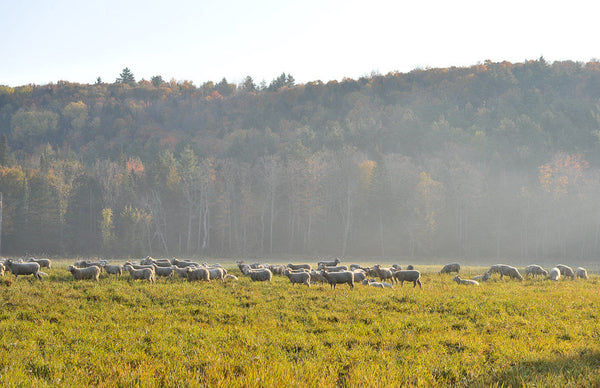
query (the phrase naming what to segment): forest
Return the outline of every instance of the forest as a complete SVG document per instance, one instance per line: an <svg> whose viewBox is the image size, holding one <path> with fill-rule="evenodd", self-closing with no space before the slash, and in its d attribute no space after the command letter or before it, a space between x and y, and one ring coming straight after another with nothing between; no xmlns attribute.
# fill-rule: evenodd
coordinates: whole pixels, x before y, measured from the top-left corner
<svg viewBox="0 0 600 388"><path fill-rule="evenodd" d="M0 190L2 194L1 253L7 255L97 255L106 257L173 256L249 257L305 256L442 258L457 257L468 262L506 258L514 261L568 259L590 263L600 254L600 61L550 63L542 58L516 63L487 61L468 67L417 69L407 73L374 74L356 79L298 84L289 73L259 85L249 76L237 86L224 80L196 85L188 81L166 81L160 76L138 81L127 67L113 83L78 84L65 81L44 85L0 86Z"/></svg>

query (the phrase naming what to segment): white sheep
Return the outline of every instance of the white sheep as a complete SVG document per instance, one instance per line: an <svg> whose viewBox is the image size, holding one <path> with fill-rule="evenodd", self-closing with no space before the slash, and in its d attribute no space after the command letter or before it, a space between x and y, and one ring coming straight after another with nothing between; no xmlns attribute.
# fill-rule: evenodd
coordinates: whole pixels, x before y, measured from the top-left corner
<svg viewBox="0 0 600 388"><path fill-rule="evenodd" d="M206 268L186 267L185 269L187 276L187 278L189 282L197 280L200 281L210 281L210 274L208 269Z"/></svg>
<svg viewBox="0 0 600 388"><path fill-rule="evenodd" d="M492 265L488 271L489 274L498 273L500 274L500 280L504 276L508 276L511 278L517 279L522 282L523 278L519 272L517 268L504 264L495 264L497 265Z"/></svg>
<svg viewBox="0 0 600 388"><path fill-rule="evenodd" d="M449 273L447 274L454 272L459 273L460 271L460 264L458 263L450 263L445 265L444 265L442 269L440 270L439 274L444 274Z"/></svg>
<svg viewBox="0 0 600 388"><path fill-rule="evenodd" d="M361 282L366 279L366 274L363 270L359 269L352 270L353 274L354 272L354 281L357 282Z"/></svg>
<svg viewBox="0 0 600 388"><path fill-rule="evenodd" d="M579 278L586 279L588 279L588 275L586 269L582 267L578 267L575 272L576 272L576 276Z"/></svg>
<svg viewBox="0 0 600 388"><path fill-rule="evenodd" d="M320 269L323 267L336 267L342 261L338 258L337 258L333 261L319 261L317 264L317 268Z"/></svg>
<svg viewBox="0 0 600 388"><path fill-rule="evenodd" d="M544 277L548 277L548 272L540 266L535 264L533 264L525 267L525 276L529 276L530 275L535 277L535 276L539 275Z"/></svg>
<svg viewBox="0 0 600 388"><path fill-rule="evenodd" d="M174 266L165 267L159 266L156 263L152 266L154 266L155 273L157 277L165 277L172 278L174 273L174 268L177 268ZM191 267L186 267L189 268Z"/></svg>
<svg viewBox="0 0 600 388"><path fill-rule="evenodd" d="M146 280L150 283L154 283L156 279L154 267L138 269L133 268L131 265L126 265L125 268L130 274L131 280Z"/></svg>
<svg viewBox="0 0 600 388"><path fill-rule="evenodd" d="M394 273L394 279L398 282L403 286L404 281L408 281L413 282L413 289L418 284L422 289L422 285L420 280L421 276L420 272L416 270L399 270Z"/></svg>
<svg viewBox="0 0 600 388"><path fill-rule="evenodd" d="M575 278L575 274L571 267L561 264L557 265L556 268L558 268L561 274L561 276L567 276L572 278L570 279L574 279Z"/></svg>
<svg viewBox="0 0 600 388"><path fill-rule="evenodd" d="M272 279L272 273L269 269L265 268L260 268L262 269L248 269L246 275L248 275L252 281L269 281L269 283Z"/></svg>
<svg viewBox="0 0 600 388"><path fill-rule="evenodd" d="M336 272L330 273L324 270L321 270L321 275L327 280L331 287L331 288L335 289L337 284L343 284L345 283L349 285L352 290L354 287L354 273L350 271Z"/></svg>
<svg viewBox="0 0 600 388"><path fill-rule="evenodd" d="M292 284L292 285L299 284L305 284L310 287L310 284L311 276L309 272L292 272L291 270L287 269L284 273L284 275L288 277L288 278Z"/></svg>
<svg viewBox="0 0 600 388"><path fill-rule="evenodd" d="M322 276L320 271L312 270L310 271L311 279L311 283L327 283L327 279L323 276Z"/></svg>
<svg viewBox="0 0 600 388"><path fill-rule="evenodd" d="M393 271L389 268L383 268L378 264L377 264L373 266L373 269L381 281L389 280L394 281L394 271Z"/></svg>
<svg viewBox="0 0 600 388"><path fill-rule="evenodd" d="M491 275L489 272L487 272L482 275L478 275L473 277L473 280L480 282L484 282L490 279Z"/></svg>
<svg viewBox="0 0 600 388"><path fill-rule="evenodd" d="M38 259L32 257L27 260L27 262L35 262L39 264L40 266L40 268L51 268L51 260L46 258L42 258Z"/></svg>
<svg viewBox="0 0 600 388"><path fill-rule="evenodd" d="M322 266L318 268L321 270L325 270L329 272L338 272L347 271L349 267L345 266L330 266L324 267Z"/></svg>
<svg viewBox="0 0 600 388"><path fill-rule="evenodd" d="M270 265L266 267L271 271L273 275L283 275L286 268L286 266L282 265Z"/></svg>
<svg viewBox="0 0 600 388"><path fill-rule="evenodd" d="M363 285L372 286L372 287L381 288L392 288L393 290L393 286L391 283L383 282L378 282L374 280L376 279L364 279L362 282Z"/></svg>
<svg viewBox="0 0 600 388"><path fill-rule="evenodd" d="M308 264L294 264L290 263L286 265L288 266L287 267L293 270L302 269L306 269L310 271L312 269L310 265Z"/></svg>
<svg viewBox="0 0 600 388"><path fill-rule="evenodd" d="M118 276L122 276L123 266L119 265L113 265L105 264L103 267L104 271L108 274L112 274Z"/></svg>
<svg viewBox="0 0 600 388"><path fill-rule="evenodd" d="M479 286L479 282L475 281L477 280L467 279L463 279L459 276L461 275L456 275L453 280L457 282L457 284L462 285L472 285Z"/></svg>
<svg viewBox="0 0 600 388"><path fill-rule="evenodd" d="M225 282L230 281L238 281L238 280L237 276L230 274L228 274L224 276L224 280Z"/></svg>
<svg viewBox="0 0 600 388"><path fill-rule="evenodd" d="M174 267L174 274L182 280L185 279L187 279L188 275L188 268L191 269L193 269L193 267L183 267L185 268Z"/></svg>
<svg viewBox="0 0 600 388"><path fill-rule="evenodd" d="M44 272L39 271L40 267L38 263L33 262L27 263L14 263L11 259L7 259L4 264L5 266L11 273L15 275L15 279L20 275L33 275L36 279L41 280L41 276L46 275Z"/></svg>
<svg viewBox="0 0 600 388"><path fill-rule="evenodd" d="M67 268L67 269L72 275L75 280L82 280L87 279L94 280L98 283L100 271L100 267L96 266L91 266L83 268L78 268L72 265Z"/></svg>
<svg viewBox="0 0 600 388"><path fill-rule="evenodd" d="M561 276L560 269L556 267L553 267L549 272L547 279L555 281L557 281L559 280Z"/></svg>

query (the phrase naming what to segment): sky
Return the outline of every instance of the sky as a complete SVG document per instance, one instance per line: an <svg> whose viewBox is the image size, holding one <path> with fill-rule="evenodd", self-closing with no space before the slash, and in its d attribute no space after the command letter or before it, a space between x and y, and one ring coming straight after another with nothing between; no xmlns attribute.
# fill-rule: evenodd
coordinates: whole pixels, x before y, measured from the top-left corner
<svg viewBox="0 0 600 388"><path fill-rule="evenodd" d="M0 85L49 84L60 80L82 83L94 83L99 76L105 82L113 82L127 66L138 80L160 75L164 80L191 81L198 86L208 81L218 82L225 78L231 83L241 83L246 76L251 76L258 85L263 80L268 84L282 73L291 74L297 82L341 80L345 77L356 79L373 73L408 72L414 69L473 65L488 60L518 62L544 57L549 62L567 60L585 62L600 57L595 1L572 0L567 2L515 0L492 1L448 0L410 1L356 0L293 0L172 0L168 1L136 0L0 0Z"/></svg>

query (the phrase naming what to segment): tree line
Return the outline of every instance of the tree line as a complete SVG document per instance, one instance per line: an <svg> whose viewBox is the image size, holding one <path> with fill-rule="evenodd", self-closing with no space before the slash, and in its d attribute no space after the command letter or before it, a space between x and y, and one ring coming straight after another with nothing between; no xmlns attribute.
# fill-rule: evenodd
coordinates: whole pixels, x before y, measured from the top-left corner
<svg viewBox="0 0 600 388"><path fill-rule="evenodd" d="M556 257L588 259L600 253L600 226L598 141L600 126L600 63L547 62L542 58L517 64L488 62L465 68L427 69L322 83L318 81L297 85L291 75L283 74L268 85L257 86L249 76L239 86L223 81L196 86L189 82L166 82L159 76L137 82L128 68L115 83L29 85L13 88L0 85L0 190L4 193L2 253L56 253L113 255L210 255L217 256L304 255L442 257L547 258Z"/></svg>

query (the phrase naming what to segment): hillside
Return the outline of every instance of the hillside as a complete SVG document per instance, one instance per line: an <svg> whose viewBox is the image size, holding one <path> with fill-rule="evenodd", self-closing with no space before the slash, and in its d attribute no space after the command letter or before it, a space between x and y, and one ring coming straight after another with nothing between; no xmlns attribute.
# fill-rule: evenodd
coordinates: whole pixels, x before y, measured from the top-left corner
<svg viewBox="0 0 600 388"><path fill-rule="evenodd" d="M29 85L15 88L0 86L0 190L4 193L2 253L64 253L126 256L143 254L237 256L302 255L417 257L507 258L544 261L559 257L595 263L600 252L600 191L598 139L600 124L600 63L546 62L542 59L520 63L487 63L465 68L429 69L328 82L296 85L292 76L283 74L268 86L258 87L249 76L240 86L225 81L197 86L187 82L165 82L158 76L149 81L122 80L114 83Z"/></svg>

